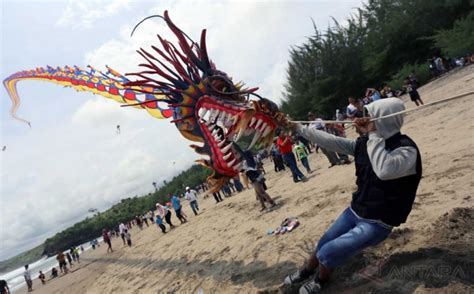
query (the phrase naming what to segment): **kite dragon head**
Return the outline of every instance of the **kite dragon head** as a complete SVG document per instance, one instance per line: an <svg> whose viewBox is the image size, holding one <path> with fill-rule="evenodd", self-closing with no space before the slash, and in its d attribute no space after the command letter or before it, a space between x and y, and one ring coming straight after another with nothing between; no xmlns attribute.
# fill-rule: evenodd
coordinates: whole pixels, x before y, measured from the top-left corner
<svg viewBox="0 0 474 294"><path fill-rule="evenodd" d="M227 74L217 69L208 57L205 38L206 30L202 30L200 45L194 42L171 22L166 10L163 17L178 40L178 48L158 35L162 48L151 46L157 57L142 49L138 51L148 63L139 65L147 69L142 72L126 74L130 76L138 76L138 80L129 82L126 86L138 86L155 90L166 96L164 100L173 111L173 122L184 137L199 144L190 145L198 153L209 157L196 161L212 169L214 173L208 178L208 182L216 191L230 178L235 177L242 168L242 150L249 149L254 146L265 148L271 145L277 127L284 124L286 119L275 103L254 93L258 88L248 89L244 88L242 83L234 83Z"/></svg>

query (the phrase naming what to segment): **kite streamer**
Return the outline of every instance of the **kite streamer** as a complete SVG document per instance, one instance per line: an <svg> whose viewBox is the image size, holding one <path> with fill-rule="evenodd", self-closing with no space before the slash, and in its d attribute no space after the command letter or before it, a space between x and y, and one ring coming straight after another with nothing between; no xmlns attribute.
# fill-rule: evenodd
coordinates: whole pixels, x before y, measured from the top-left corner
<svg viewBox="0 0 474 294"><path fill-rule="evenodd" d="M150 115L159 119L172 117L173 112L166 103L159 102L167 97L161 93L155 94L156 90L149 87L133 86L125 86L130 80L108 66L106 74L97 70L91 66L86 70L76 66L72 67L68 66L55 68L48 66L46 67L40 67L33 70L29 70L21 71L11 75L4 80L3 83L12 101L12 106L10 112L12 116L16 119L29 124L31 126L29 121L18 117L16 113L21 103L17 89L17 82L24 80L38 80L50 82L73 88L78 91L84 91L94 93L127 105L132 105L137 108L146 109Z"/></svg>

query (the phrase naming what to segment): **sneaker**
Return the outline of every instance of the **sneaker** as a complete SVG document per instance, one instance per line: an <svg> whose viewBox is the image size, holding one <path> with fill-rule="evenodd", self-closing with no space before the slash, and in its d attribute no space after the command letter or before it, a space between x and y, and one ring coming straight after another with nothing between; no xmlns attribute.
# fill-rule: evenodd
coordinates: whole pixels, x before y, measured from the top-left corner
<svg viewBox="0 0 474 294"><path fill-rule="evenodd" d="M311 273L306 270L299 270L289 275L285 278L284 283L286 285L293 285L298 284L309 278L311 275Z"/></svg>
<svg viewBox="0 0 474 294"><path fill-rule="evenodd" d="M318 279L314 280L312 280L302 285L299 290L299 294L316 294L321 293L322 286Z"/></svg>
<svg viewBox="0 0 474 294"><path fill-rule="evenodd" d="M277 206L278 205L274 204L270 207L266 208L266 212L270 212L276 208Z"/></svg>
<svg viewBox="0 0 474 294"><path fill-rule="evenodd" d="M303 182L307 182L308 180L308 178L306 177L304 177L300 180Z"/></svg>

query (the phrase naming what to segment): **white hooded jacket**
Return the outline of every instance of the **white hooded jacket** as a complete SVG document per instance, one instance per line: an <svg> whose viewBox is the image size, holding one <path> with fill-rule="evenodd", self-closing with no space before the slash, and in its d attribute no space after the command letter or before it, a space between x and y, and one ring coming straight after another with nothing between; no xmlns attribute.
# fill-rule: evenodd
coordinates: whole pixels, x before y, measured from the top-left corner
<svg viewBox="0 0 474 294"><path fill-rule="evenodd" d="M399 115L375 121L376 130L369 133L369 139L367 142L367 152L374 172L380 180L390 180L416 174L416 168L417 152L414 147L400 147L391 151L385 150L385 140L399 132L403 124L403 115ZM315 129L315 128L298 125L297 128L298 133L309 140L328 150L344 154L354 155L356 140L348 139L335 136ZM373 102L366 106L367 111L371 118L375 118L401 111L405 109L403 102L397 98L387 98Z"/></svg>

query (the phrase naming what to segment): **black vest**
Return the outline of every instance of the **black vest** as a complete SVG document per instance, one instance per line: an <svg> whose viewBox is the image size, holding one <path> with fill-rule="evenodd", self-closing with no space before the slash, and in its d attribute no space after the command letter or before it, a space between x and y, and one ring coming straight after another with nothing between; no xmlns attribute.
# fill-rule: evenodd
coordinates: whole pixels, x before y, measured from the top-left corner
<svg viewBox="0 0 474 294"><path fill-rule="evenodd" d="M398 133L385 141L385 150L391 151L397 148L405 146L410 146L416 148L417 152L416 174L391 180L382 180L377 177L373 170L367 151L367 146L368 136L362 136L357 139L355 149L355 157L356 177L357 191L354 192L351 205L352 209L362 218L380 220L389 225L393 226L397 226L405 222L411 210L416 194L417 188L421 178L422 172L421 156L416 144L408 136Z"/></svg>

